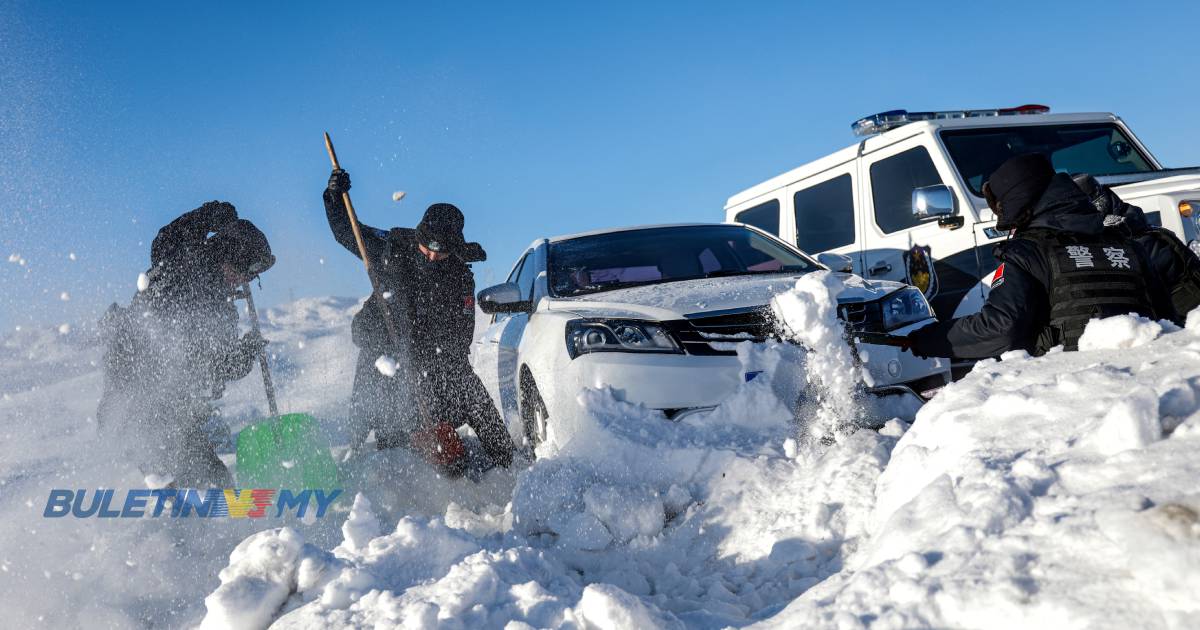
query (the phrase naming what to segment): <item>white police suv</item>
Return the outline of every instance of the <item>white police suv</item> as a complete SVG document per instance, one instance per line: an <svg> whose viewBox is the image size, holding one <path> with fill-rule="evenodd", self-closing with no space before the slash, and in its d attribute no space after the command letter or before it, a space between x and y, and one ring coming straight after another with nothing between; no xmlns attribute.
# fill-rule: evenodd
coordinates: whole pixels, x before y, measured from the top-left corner
<svg viewBox="0 0 1200 630"><path fill-rule="evenodd" d="M914 112L895 110L864 117L851 124L855 134L864 138L856 144L767 180L729 198L725 208L725 220L754 225L810 253L835 252L851 258L853 271L865 278L904 281L922 289L940 318L969 314L981 307L995 266L991 248L1007 235L994 230L995 219L981 193L982 184L995 168L1014 155L1036 152L1046 154L1059 172L1092 174L1127 202L1142 207L1150 223L1170 230L1200 254L1200 168L1165 169L1120 118L1110 113L1051 114L1046 106L1028 105L1008 109Z"/></svg>

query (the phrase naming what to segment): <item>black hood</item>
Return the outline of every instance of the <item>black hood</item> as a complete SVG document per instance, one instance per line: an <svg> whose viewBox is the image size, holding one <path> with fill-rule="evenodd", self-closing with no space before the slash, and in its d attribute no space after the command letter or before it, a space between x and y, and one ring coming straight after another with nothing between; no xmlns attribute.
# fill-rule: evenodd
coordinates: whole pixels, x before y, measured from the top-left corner
<svg viewBox="0 0 1200 630"><path fill-rule="evenodd" d="M1099 235L1105 230L1103 216L1098 212L1084 193L1068 175L1059 173L1054 176L1047 187L1030 212L1030 218L1026 224L1017 227L1018 233L1025 230L1036 228L1090 235Z"/></svg>

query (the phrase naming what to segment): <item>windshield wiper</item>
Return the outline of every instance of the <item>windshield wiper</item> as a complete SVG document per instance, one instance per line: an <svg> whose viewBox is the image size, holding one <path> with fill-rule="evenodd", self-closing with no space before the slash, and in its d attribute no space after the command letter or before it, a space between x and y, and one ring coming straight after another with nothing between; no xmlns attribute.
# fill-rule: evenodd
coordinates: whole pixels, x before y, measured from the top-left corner
<svg viewBox="0 0 1200 630"><path fill-rule="evenodd" d="M748 275L781 274L788 274L806 271L806 268L794 266L785 266L775 270L715 270L707 273L702 277L707 278L727 277L729 276Z"/></svg>
<svg viewBox="0 0 1200 630"><path fill-rule="evenodd" d="M662 278L653 280L633 281L609 281L584 285L575 289L576 294L583 292L594 292L619 289L663 282Z"/></svg>

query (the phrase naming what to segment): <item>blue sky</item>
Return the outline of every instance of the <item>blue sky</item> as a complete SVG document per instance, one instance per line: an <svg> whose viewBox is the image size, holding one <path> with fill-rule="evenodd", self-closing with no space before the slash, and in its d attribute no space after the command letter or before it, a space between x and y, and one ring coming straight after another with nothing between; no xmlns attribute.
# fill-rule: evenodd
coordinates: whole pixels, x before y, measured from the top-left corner
<svg viewBox="0 0 1200 630"><path fill-rule="evenodd" d="M888 109L979 108L1043 102L1056 111L1114 111L1123 117L1167 166L1200 165L1193 114L1200 108L1200 85L1192 79L1200 54L1183 25L1198 23L1200 3L986 3L479 3L392 3L356 8L332 3L57 3L11 0L0 5L0 332L36 322L61 323L94 319L110 301L128 302L157 228L208 199L226 199L267 232L280 262L263 277L263 305L311 295L365 295L370 289L358 261L332 242L319 198L330 170L320 132L329 130L354 181L353 198L363 220L377 226L413 225L429 202L450 200L467 214L467 237L484 243L491 260L476 267L479 288L503 278L516 255L536 237L625 224L721 220L724 199L743 188L853 142L848 123L862 115ZM409 193L400 205L390 199L396 189ZM15 253L27 264L5 262Z"/></svg>

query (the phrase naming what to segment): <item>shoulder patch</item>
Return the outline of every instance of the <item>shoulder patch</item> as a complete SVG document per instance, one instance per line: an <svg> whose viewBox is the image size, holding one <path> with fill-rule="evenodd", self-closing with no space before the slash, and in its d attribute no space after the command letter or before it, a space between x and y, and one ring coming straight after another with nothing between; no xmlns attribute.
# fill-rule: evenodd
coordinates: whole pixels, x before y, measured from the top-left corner
<svg viewBox="0 0 1200 630"><path fill-rule="evenodd" d="M1005 279L1004 277L1005 263L1001 263L993 274L990 288L994 290L995 289L1002 285Z"/></svg>

